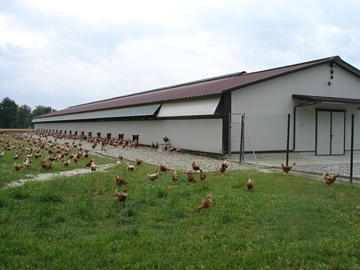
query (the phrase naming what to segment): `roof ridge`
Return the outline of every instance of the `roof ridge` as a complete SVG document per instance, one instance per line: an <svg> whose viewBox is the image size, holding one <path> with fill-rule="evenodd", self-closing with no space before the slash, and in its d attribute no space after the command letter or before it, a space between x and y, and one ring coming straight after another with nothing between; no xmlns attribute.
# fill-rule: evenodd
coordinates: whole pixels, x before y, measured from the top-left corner
<svg viewBox="0 0 360 270"><path fill-rule="evenodd" d="M288 65L284 66L280 66L275 68L272 68L264 70L257 71L251 72L244 74L245 75L251 75L253 74L266 72L274 70L285 69L291 67L299 66L308 65L312 63L321 63L326 62L332 60L336 60L341 57L337 56L331 56L333 57L328 57L315 60L312 60L304 62L293 64Z"/></svg>

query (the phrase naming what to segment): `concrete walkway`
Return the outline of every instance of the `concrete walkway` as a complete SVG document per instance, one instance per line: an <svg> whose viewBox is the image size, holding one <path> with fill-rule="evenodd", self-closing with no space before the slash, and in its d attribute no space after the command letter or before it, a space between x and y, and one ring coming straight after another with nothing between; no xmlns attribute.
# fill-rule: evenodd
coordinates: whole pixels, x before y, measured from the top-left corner
<svg viewBox="0 0 360 270"><path fill-rule="evenodd" d="M327 156L315 156L315 152L304 152L300 153L289 153L289 166L296 162L296 166L294 167L293 172L322 181L322 174L326 171L337 171L341 176L336 180L339 182L350 183L350 154L348 151L345 155ZM281 163L286 164L286 153L256 153L255 156L252 152L244 155L244 164L253 165L262 168L267 168L281 171ZM360 185L360 152L355 152L353 158L353 176L352 183L356 185ZM233 155L228 159L234 162L239 162L239 155Z"/></svg>
<svg viewBox="0 0 360 270"><path fill-rule="evenodd" d="M316 156L314 152L297 152L291 153L290 151L289 156L289 165L295 162L298 165L306 165L329 164L346 163L350 163L350 152L348 152L344 155L322 156ZM281 166L281 163L286 163L286 153L248 153L244 155L244 160L245 164L248 164L269 167L277 167ZM354 163L360 163L360 152L355 152L353 157ZM229 160L235 161L239 161L239 154L232 154Z"/></svg>

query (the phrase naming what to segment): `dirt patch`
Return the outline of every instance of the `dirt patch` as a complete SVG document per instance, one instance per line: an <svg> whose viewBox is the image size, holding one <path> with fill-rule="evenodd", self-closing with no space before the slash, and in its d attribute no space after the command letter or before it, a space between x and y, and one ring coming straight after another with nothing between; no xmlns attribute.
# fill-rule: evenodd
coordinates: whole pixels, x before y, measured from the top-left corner
<svg viewBox="0 0 360 270"><path fill-rule="evenodd" d="M24 184L29 181L46 181L50 180L55 177L59 176L68 177L80 174L93 173L95 173L90 170L90 168L78 168L80 169L75 169L73 170L55 173L47 173L39 174L31 178L27 179L21 179L10 183L4 188L11 187L15 187L20 186ZM104 165L98 165L96 169L96 171L104 171L108 168L115 165L111 164L106 164Z"/></svg>

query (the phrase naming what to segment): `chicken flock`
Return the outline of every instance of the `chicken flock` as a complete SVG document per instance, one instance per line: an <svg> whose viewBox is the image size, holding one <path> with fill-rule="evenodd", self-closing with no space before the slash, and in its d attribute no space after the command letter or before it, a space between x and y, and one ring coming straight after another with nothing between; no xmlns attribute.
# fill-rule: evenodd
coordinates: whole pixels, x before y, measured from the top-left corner
<svg viewBox="0 0 360 270"><path fill-rule="evenodd" d="M15 134L15 139L21 142L16 144L10 142L10 138L4 140L0 140L0 147L5 150L0 153L0 157L5 156L5 151L11 151L18 148L13 157L14 161L24 159L22 163L14 162L14 169L17 171L24 169L30 170L35 163L32 158L39 159L38 165L47 171L52 169L55 163L62 163L64 167L69 167L73 164L77 164L80 159L85 159L89 157L89 150L82 149L82 141L85 140L91 143L93 149L100 145L101 151L105 151L109 145L116 147L119 145L123 147L137 147L141 144L137 141L102 138L95 138L83 136L76 136L35 132L36 136L20 134ZM160 162L159 167L153 172L149 172L145 175L148 181L155 181L160 177L159 170L163 176L167 174L175 183L179 178L179 173L175 170L168 174L168 172L173 170ZM187 179L189 183L195 183L205 180L207 176L199 164L194 161L189 166L191 169L184 173L187 174ZM126 200L128 196L128 187L119 192L119 188L115 188L115 196L117 201L126 204ZM339 174L330 174L326 171L321 178L328 187L335 182ZM201 204L197 208L198 211L209 208L212 204L212 198L210 190L206 197L202 199ZM143 159L135 159L135 165L130 164L130 161L126 163L126 170L130 172L138 170L137 166L141 166ZM115 175L115 185L119 187L130 184L123 177ZM95 172L97 168L94 157L85 164L84 168L90 168L91 171ZM229 162L225 159L220 165L218 170L221 175L225 173L229 166ZM287 165L281 164L281 168L286 176L296 164L295 162L291 165ZM247 190L250 191L254 189L254 183L250 178L246 183ZM73 139L72 143L66 141L63 145L57 144L57 139ZM181 149L165 144L167 150L171 147L171 151L182 152ZM119 159L116 161L115 166L121 166L124 157L119 154ZM158 143L152 142L151 148L159 148ZM164 142L169 143L170 139L167 136L163 137ZM25 147L24 138L31 147ZM81 140L77 144L75 140Z"/></svg>

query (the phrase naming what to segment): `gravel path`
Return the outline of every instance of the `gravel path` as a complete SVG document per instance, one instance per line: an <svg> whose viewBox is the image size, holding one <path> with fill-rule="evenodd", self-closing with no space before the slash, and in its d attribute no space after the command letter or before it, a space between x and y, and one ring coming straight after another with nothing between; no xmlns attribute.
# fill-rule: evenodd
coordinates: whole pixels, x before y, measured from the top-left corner
<svg viewBox="0 0 360 270"><path fill-rule="evenodd" d="M213 172L218 171L223 160L189 154L187 153L181 153L162 151L148 147L141 146L136 148L131 148L127 147L124 149L120 146L116 147L108 145L106 151L101 151L101 145L98 145L94 150L92 147L92 143L81 141L81 146L83 150L89 150L91 153L99 155L117 158L122 155L124 160L121 163L130 162L134 163L136 159L142 159L144 163L150 164L155 166L159 166L162 163L173 170L182 171L186 172L192 169L191 165L194 160L201 168L205 172ZM48 173L40 174L33 178L29 179L22 179L9 183L6 187L14 187L22 185L28 181L47 181L58 175L68 176L83 173L88 173L92 171L87 168L86 169L81 168L73 170L57 173ZM253 169L254 166L241 165L237 162L228 161L229 165L228 170L238 170ZM70 143L74 142L80 144L80 140L66 139L57 139L56 143L62 145L66 142ZM105 166L97 165L97 171L101 171L112 165L112 164ZM54 137L48 137L48 139L54 142ZM258 169L265 172L270 172L266 169Z"/></svg>
<svg viewBox="0 0 360 270"><path fill-rule="evenodd" d="M82 141L82 147L98 154L108 156L117 157L121 154L126 159L134 162L136 158L143 159L143 163L151 164L157 166L161 163L172 169L186 172L192 169L191 164L194 160L205 172L211 172L218 171L222 160L185 153L168 152L141 146L137 148L127 148L108 146L107 151L101 151L101 146L98 145L95 149L92 149L91 144L85 141ZM321 175L327 171L332 174L339 173L342 177L338 181L345 182L349 182L350 171L349 164L339 163L338 164L308 165L296 166L296 171L305 173L310 177L318 180L322 180ZM228 170L239 170L252 169L257 168L253 165L240 165L238 161L232 160L234 161L229 160L230 164ZM360 163L355 163L353 173L353 183L360 184ZM281 171L281 168L268 168L260 165L257 169L264 172L277 171ZM59 140L56 142L63 144L65 140ZM73 141L67 140L69 142Z"/></svg>
<svg viewBox="0 0 360 270"><path fill-rule="evenodd" d="M194 160L201 168L205 172L218 171L223 160L195 155L187 153L182 153L163 151L144 146L140 146L136 148L131 148L127 147L123 149L120 145L116 147L108 145L106 151L101 151L101 145L99 145L94 149L92 148L92 144L82 140L82 148L99 155L108 156L118 158L121 154L124 159L133 162L137 159L142 159L144 163L158 166L162 163L173 170L184 171L186 172L192 169L191 165ZM228 161L230 164L227 170L234 170L249 169L251 166L241 165L237 162ZM71 143L74 141L72 140L57 139L57 144L64 144L66 141ZM79 140L74 142L79 143Z"/></svg>
<svg viewBox="0 0 360 270"><path fill-rule="evenodd" d="M140 146L136 148L123 148L120 146L116 147L108 145L106 151L101 151L101 145L99 145L94 149L92 148L92 144L82 140L82 150L88 150L95 154L117 158L122 155L124 159L123 162L133 162L137 159L142 159L144 164L145 163L158 166L162 163L173 170L183 171L186 172L192 169L191 165L194 160L201 168L205 172L217 172L223 160L195 155L187 153L180 153L157 150L149 147ZM321 176L326 170L330 173L339 173L340 175L346 177L340 177L339 181L349 183L349 164L344 164L340 163L338 164L308 165L296 166L296 170L294 169L293 173L298 172L314 179L322 180ZM229 160L229 165L228 170L241 170L256 169L263 172L281 171L281 168L268 168L261 165L257 168L253 165L241 165L236 161ZM354 175L353 184L360 184L360 163L356 163L354 166ZM48 180L55 174L43 174L45 175L40 175L35 179L30 180ZM58 139L56 143L61 144L68 142L72 143L75 140L65 139ZM21 180L9 184L9 186L15 186L23 184L25 180ZM78 170L63 172L64 175L68 174L72 174L84 173ZM77 140L74 142L78 143L81 141ZM54 141L54 139L49 137L50 140ZM88 168L85 172L89 172Z"/></svg>
<svg viewBox="0 0 360 270"><path fill-rule="evenodd" d="M57 173L45 173L39 174L34 177L30 179L21 179L17 181L14 181L8 184L7 183L7 187L15 187L20 186L27 182L28 181L46 181L50 180L54 177L58 176L62 176L67 177L79 174L82 174L91 173L91 169L90 171L89 168L80 168L78 169L71 170L69 171L65 171ZM103 171L112 166L114 165L106 164L108 165L101 165L97 166L97 171Z"/></svg>
<svg viewBox="0 0 360 270"><path fill-rule="evenodd" d="M350 164L346 163L337 163L335 164L322 164L314 166L310 165L306 165L298 166L297 165L296 170L305 171L310 171L316 173L321 173L321 174L327 171L331 174L334 174L339 173L340 175L350 177ZM353 177L359 178L360 176L360 163L354 163L353 166Z"/></svg>

